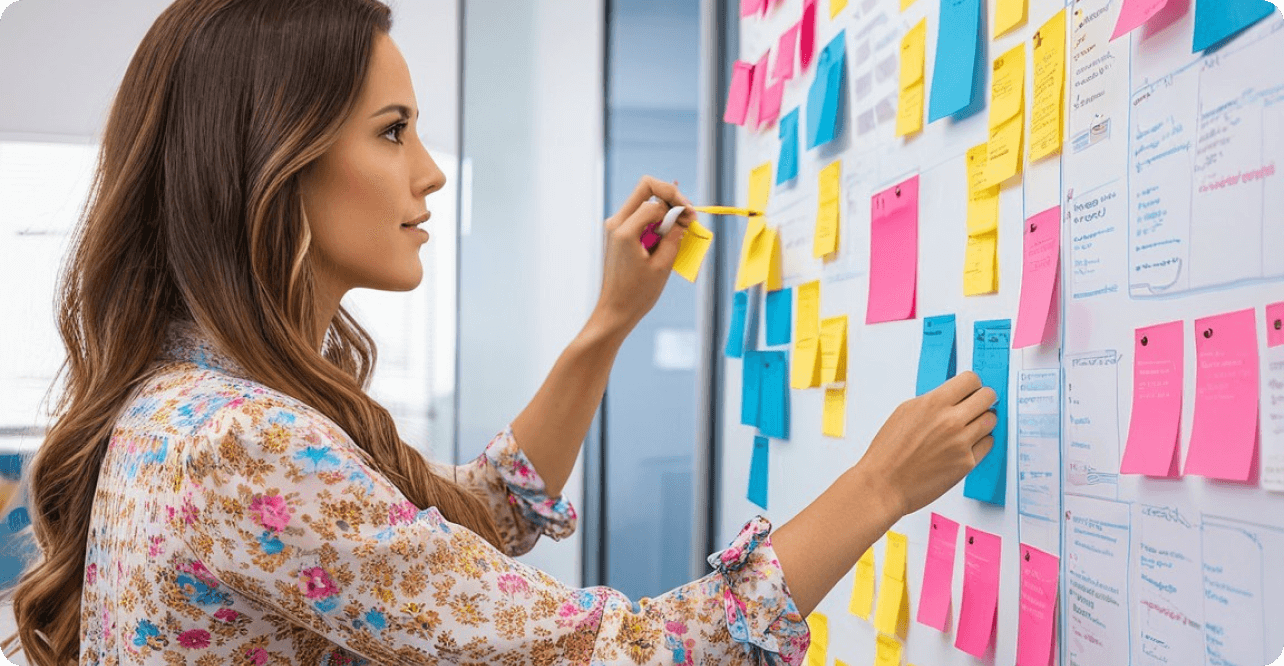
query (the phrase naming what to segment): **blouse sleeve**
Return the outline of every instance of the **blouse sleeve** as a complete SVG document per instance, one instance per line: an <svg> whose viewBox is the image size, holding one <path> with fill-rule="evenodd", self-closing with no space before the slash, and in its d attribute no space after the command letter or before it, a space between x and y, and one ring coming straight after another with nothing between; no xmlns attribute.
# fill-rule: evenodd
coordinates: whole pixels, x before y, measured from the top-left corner
<svg viewBox="0 0 1284 666"><path fill-rule="evenodd" d="M220 583L375 664L475 663L588 664L800 664L809 641L808 628L793 602L770 543L771 524L761 516L749 522L728 549L710 556L713 573L658 596L634 601L607 587L573 588L499 551L473 531L444 519L436 507L419 510L371 465L347 435L325 417L302 412L270 419L275 429L253 427L264 415L261 405L252 416L238 408L222 412L186 452L186 472L177 487L184 508L177 527L184 543Z"/></svg>
<svg viewBox="0 0 1284 666"><path fill-rule="evenodd" d="M547 495L545 483L517 443L509 426L495 436L480 455L468 463L456 466L430 462L430 466L441 475L454 480L470 490L485 503L496 520L507 556L517 556L530 552L542 534L559 541L574 533L578 517L573 506L564 496L553 498Z"/></svg>

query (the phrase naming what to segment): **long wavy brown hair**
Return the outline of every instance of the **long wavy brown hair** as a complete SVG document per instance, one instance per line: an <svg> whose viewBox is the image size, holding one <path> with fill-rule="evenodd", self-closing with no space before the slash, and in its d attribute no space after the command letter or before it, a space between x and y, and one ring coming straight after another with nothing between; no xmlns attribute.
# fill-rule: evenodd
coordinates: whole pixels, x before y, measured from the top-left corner
<svg viewBox="0 0 1284 666"><path fill-rule="evenodd" d="M161 352L168 321L193 320L259 382L305 402L333 420L367 453L379 470L421 509L435 505L447 519L470 528L500 548L497 525L478 498L453 481L433 473L422 455L401 440L389 412L366 394L377 357L374 341L342 306L325 331L316 331L315 273L309 252L310 235L299 192L299 174L328 150L357 101L377 37L391 30L391 10L378 0L177 0L160 15L135 52L110 110L89 196L60 277L57 324L68 354L57 375L69 371L45 439L31 462L28 494L33 533L39 552L11 593L18 630L2 642L6 655L16 638L34 666L77 664L86 545L98 477L115 421L134 389L149 378L149 364Z"/></svg>

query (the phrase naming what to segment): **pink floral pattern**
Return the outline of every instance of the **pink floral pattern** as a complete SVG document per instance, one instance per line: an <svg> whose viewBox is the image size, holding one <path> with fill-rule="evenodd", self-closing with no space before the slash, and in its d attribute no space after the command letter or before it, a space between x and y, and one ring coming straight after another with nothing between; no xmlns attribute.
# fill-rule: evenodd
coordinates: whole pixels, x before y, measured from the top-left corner
<svg viewBox="0 0 1284 666"><path fill-rule="evenodd" d="M322 414L249 378L189 321L170 326L166 350L118 418L98 482L91 520L81 607L81 664L309 664L722 664L801 663L809 640L807 626L793 603L770 544L770 523L760 516L749 522L727 550L709 556L713 573L664 594L634 602L609 587L573 588L518 560L542 535L559 540L573 533L578 517L566 499L547 497L543 482L506 428L473 461L459 466L431 463L432 471L452 477L486 502L500 529L502 548L496 548L472 531L446 520L434 506L421 511L372 466L350 437Z"/></svg>

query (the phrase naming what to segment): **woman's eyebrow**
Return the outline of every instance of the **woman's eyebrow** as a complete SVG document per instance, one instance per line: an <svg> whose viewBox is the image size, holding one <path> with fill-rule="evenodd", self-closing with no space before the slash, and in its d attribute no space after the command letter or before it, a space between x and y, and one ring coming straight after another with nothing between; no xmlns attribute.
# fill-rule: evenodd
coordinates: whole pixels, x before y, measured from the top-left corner
<svg viewBox="0 0 1284 666"><path fill-rule="evenodd" d="M399 104L392 104L374 113L371 117L376 117L391 111L397 111L404 118L409 117L410 113L409 107ZM420 114L417 110L415 116L417 120Z"/></svg>

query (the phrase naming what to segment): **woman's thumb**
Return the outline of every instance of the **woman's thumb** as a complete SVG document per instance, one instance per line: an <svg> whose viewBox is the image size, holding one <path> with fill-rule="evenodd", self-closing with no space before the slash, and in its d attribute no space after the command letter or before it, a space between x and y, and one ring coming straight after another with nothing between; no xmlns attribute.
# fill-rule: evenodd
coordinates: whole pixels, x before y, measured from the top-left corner
<svg viewBox="0 0 1284 666"><path fill-rule="evenodd" d="M652 261L659 263L669 270L673 268L684 236L688 232L685 227L675 224L672 228L661 240L652 257Z"/></svg>

